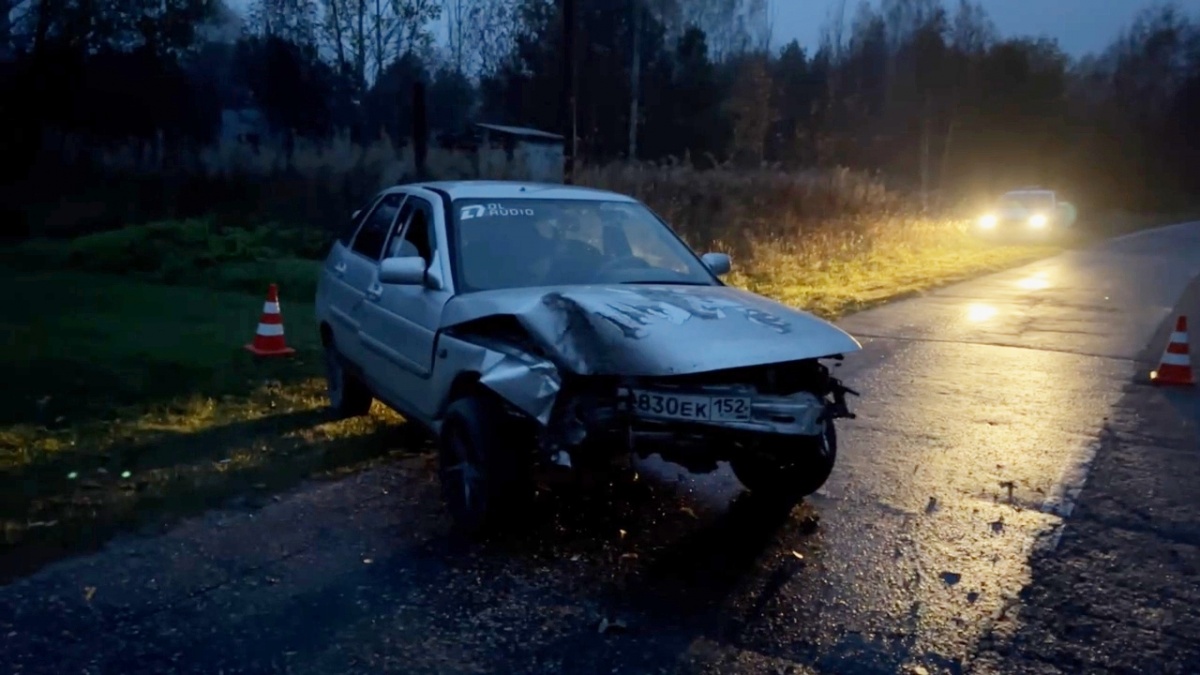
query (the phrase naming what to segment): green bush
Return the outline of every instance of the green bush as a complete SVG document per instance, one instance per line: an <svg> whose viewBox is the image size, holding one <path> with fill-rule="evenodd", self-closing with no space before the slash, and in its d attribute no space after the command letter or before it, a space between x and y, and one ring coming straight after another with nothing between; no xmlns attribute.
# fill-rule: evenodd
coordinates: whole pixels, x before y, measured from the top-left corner
<svg viewBox="0 0 1200 675"><path fill-rule="evenodd" d="M69 245L61 240L43 239L32 239L16 245L0 248L0 263L10 268L35 271L68 268Z"/></svg>
<svg viewBox="0 0 1200 675"><path fill-rule="evenodd" d="M300 228L286 228L271 224L249 228L220 226L210 218L177 221L164 221L93 234L77 238L70 245L70 264L80 269L114 273L140 272L147 273L167 272L173 274L185 269L206 270L233 262L247 262L291 257L318 258L328 243L322 233Z"/></svg>
<svg viewBox="0 0 1200 675"><path fill-rule="evenodd" d="M3 263L24 268L68 268L89 272L111 274L176 285L192 285L262 293L267 283L279 283L293 299L309 299L314 295L318 260L327 250L329 242L323 233L306 228L285 227L273 224L245 227L223 226L210 218L151 223L82 236L71 241L31 240L3 252Z"/></svg>
<svg viewBox="0 0 1200 675"><path fill-rule="evenodd" d="M264 293L268 283L275 283L279 285L281 295L288 301L311 301L315 298L316 285L320 264L315 261L296 258L282 258L275 260L271 260L252 263L231 263L220 268L217 272L205 281L207 285L227 290L237 290L255 293Z"/></svg>

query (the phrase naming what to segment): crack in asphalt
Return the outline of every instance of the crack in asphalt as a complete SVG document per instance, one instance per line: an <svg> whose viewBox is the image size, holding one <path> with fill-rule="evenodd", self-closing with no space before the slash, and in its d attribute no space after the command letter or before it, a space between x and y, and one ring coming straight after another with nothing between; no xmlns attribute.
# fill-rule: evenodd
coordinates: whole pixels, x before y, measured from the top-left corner
<svg viewBox="0 0 1200 675"><path fill-rule="evenodd" d="M1115 517L1081 513L1079 518L1080 522L1091 522L1113 530L1119 530L1135 534L1146 535L1165 542L1196 547L1200 547L1200 535L1190 535L1186 533L1173 532L1148 525L1144 526L1137 523Z"/></svg>
<svg viewBox="0 0 1200 675"><path fill-rule="evenodd" d="M1097 613L1087 606L1078 606L1073 609L1077 614L1084 617L1137 631L1148 631L1144 624L1138 623L1126 618L1102 615ZM1187 641L1194 640L1195 636L1184 635L1164 625L1158 625L1154 631L1164 636Z"/></svg>

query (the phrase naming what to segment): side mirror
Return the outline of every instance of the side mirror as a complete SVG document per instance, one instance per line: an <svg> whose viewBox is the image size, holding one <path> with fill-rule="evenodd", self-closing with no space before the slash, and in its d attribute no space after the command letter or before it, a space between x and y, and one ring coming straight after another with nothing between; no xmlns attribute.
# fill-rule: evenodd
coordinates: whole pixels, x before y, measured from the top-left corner
<svg viewBox="0 0 1200 675"><path fill-rule="evenodd" d="M731 258L728 254L711 252L704 254L701 258L702 262L709 268L712 273L719 277L728 274L732 268L732 263Z"/></svg>
<svg viewBox="0 0 1200 675"><path fill-rule="evenodd" d="M425 282L427 265L424 259L418 256L410 257L396 257L384 259L380 264L379 277L380 282L385 284L406 285L423 285Z"/></svg>

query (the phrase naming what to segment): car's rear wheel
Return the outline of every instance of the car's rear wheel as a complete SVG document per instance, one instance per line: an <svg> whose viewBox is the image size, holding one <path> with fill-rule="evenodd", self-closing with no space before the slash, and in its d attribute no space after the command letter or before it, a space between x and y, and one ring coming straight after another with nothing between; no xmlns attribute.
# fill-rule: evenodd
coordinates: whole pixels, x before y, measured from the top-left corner
<svg viewBox="0 0 1200 675"><path fill-rule="evenodd" d="M837 447L836 430L833 423L828 421L823 436L808 438L785 437L760 442L732 459L730 463L737 478L753 495L774 501L795 503L820 489L830 477L836 461Z"/></svg>
<svg viewBox="0 0 1200 675"><path fill-rule="evenodd" d="M499 527L532 495L532 448L528 442L529 436L508 414L500 402L486 393L468 395L451 404L445 416L440 435L439 474L443 499L458 528L467 535L474 536Z"/></svg>
<svg viewBox="0 0 1200 675"><path fill-rule="evenodd" d="M331 338L325 346L324 354L328 395L331 409L336 417L341 418L359 417L368 413L374 397L369 389L360 379L347 369L345 359L336 348L336 345Z"/></svg>

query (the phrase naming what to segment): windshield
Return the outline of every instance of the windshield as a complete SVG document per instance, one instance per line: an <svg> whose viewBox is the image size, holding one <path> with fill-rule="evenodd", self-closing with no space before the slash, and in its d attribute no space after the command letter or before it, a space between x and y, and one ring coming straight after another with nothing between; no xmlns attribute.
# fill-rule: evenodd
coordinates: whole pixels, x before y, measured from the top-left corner
<svg viewBox="0 0 1200 675"><path fill-rule="evenodd" d="M1041 210L1053 208L1054 202L1052 194L1048 193L1011 193L1003 196L1000 201L1000 208L1005 209L1024 210Z"/></svg>
<svg viewBox="0 0 1200 675"><path fill-rule="evenodd" d="M715 278L690 250L656 217L642 204L616 201L519 199L501 200L459 199L454 202L452 224L455 234L458 285L462 291L578 284L671 284L716 285Z"/></svg>

